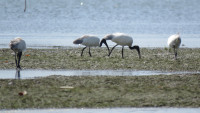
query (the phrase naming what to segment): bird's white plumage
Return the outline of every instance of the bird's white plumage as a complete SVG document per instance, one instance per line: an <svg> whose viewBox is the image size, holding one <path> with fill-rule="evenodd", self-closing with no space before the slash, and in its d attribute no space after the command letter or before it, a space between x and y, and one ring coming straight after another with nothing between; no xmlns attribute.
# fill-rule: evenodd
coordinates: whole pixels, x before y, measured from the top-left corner
<svg viewBox="0 0 200 113"><path fill-rule="evenodd" d="M89 48L89 55L92 56L90 51L90 47L100 46L99 45L100 39L98 37L91 35L85 35L77 39L72 43L77 44L81 44L87 46L83 48L81 54L81 56L83 56L83 52L88 46Z"/></svg>
<svg viewBox="0 0 200 113"><path fill-rule="evenodd" d="M100 39L96 36L90 35L85 35L81 37L74 41L74 44L76 44L75 41L78 41L82 43L79 43L88 47L99 46Z"/></svg>
<svg viewBox="0 0 200 113"><path fill-rule="evenodd" d="M109 55L107 56L110 56L113 50L116 46L121 45L122 47L122 58L124 58L123 55L124 46L129 46L129 49L134 50L132 49L136 49L138 53L140 59L141 57L140 50L139 46L136 45L132 47L133 40L132 37L122 33L115 33L107 35L102 39L102 41L100 43L100 45L101 47L103 42L107 47L109 52ZM116 45L110 50L112 51L109 51L109 47L107 45L106 40L110 40L116 43Z"/></svg>
<svg viewBox="0 0 200 113"><path fill-rule="evenodd" d="M82 45L89 46L90 47L95 46L99 46L100 39L98 37L94 36L86 35L88 36L84 36L83 39Z"/></svg>
<svg viewBox="0 0 200 113"><path fill-rule="evenodd" d="M172 35L168 38L168 42L167 42L169 47L172 48L173 48L175 57L176 60L177 58L177 52L179 47L181 43L181 39L179 34L174 34L176 35Z"/></svg>
<svg viewBox="0 0 200 113"><path fill-rule="evenodd" d="M181 43L181 39L179 34L173 34L175 35L171 35L168 39L168 42L167 43L169 47L174 48L179 48L179 47Z"/></svg>
<svg viewBox="0 0 200 113"><path fill-rule="evenodd" d="M105 36L105 38L104 39L113 41L114 42L119 45L124 46L130 46L128 47L132 46L133 41L132 37L122 33L113 33L113 34ZM110 38L111 37L113 38Z"/></svg>
<svg viewBox="0 0 200 113"><path fill-rule="evenodd" d="M12 50L16 52L22 52L26 50L26 44L24 40L19 37L14 38L16 39L11 40L10 44L9 45Z"/></svg>

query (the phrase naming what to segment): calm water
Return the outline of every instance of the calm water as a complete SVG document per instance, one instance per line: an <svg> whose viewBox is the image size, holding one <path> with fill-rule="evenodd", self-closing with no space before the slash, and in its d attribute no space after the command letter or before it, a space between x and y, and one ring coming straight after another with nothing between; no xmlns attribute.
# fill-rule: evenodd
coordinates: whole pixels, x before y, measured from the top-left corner
<svg viewBox="0 0 200 113"><path fill-rule="evenodd" d="M100 38L107 34L117 32L121 32L129 34L134 38L134 44L140 45L142 47L166 47L167 38L172 34L179 32L182 38L182 43L187 47L200 47L200 10L199 6L200 2L199 0L94 0L27 0L27 9L24 14L24 0L0 0L0 48L8 48L8 44L11 39L17 36L23 37L27 41L27 46L32 48L37 47L41 48L51 46L72 46L78 47L72 44L73 40L84 34L92 34L96 35ZM109 43L109 45L113 45L113 43Z"/></svg>
<svg viewBox="0 0 200 113"><path fill-rule="evenodd" d="M177 74L181 75L188 74L200 73L200 72L176 71L172 72L166 71L156 71L138 70L21 70L20 73L20 75L22 79L26 79L38 77L44 77L52 75L56 75L71 76L141 76L158 75L170 75ZM18 74L18 71L14 70L0 70L0 79L14 79L16 74Z"/></svg>
<svg viewBox="0 0 200 113"><path fill-rule="evenodd" d="M105 109L32 109L16 110L0 110L1 113L28 113L26 112L31 113L198 113L200 112L200 108L107 108Z"/></svg>

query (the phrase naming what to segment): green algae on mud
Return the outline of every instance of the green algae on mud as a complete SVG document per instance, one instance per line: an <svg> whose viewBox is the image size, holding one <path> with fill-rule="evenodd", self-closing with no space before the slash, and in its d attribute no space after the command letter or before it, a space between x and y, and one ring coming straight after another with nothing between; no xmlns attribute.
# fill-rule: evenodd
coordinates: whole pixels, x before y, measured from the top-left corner
<svg viewBox="0 0 200 113"><path fill-rule="evenodd" d="M139 77L135 76L71 76L61 76L57 75L32 79L16 80L18 79L0 79L0 109L11 109L34 108L77 108L88 107L92 108L117 107L200 107L200 74L195 74L191 75L176 75L144 76ZM19 96L18 93L25 90L27 94L23 96Z"/></svg>
<svg viewBox="0 0 200 113"><path fill-rule="evenodd" d="M126 48L124 51L124 59L121 58L121 48L118 48L113 51L110 57L107 56L108 52L106 48L91 48L92 57L89 57L87 48L84 52L84 57L79 56L82 48L73 48L65 49L59 48L57 49L29 49L22 55L21 65L23 69L92 69L96 70L103 69L126 69L149 70L154 70L177 71L200 71L200 48L180 48L178 52L178 60L174 60L174 55L169 53L167 49L163 48L153 48L149 49L145 48L141 48L141 53L142 57L140 60L138 57L137 52L133 50L133 51ZM9 49L0 49L0 69L14 69L15 67L14 56L13 52Z"/></svg>

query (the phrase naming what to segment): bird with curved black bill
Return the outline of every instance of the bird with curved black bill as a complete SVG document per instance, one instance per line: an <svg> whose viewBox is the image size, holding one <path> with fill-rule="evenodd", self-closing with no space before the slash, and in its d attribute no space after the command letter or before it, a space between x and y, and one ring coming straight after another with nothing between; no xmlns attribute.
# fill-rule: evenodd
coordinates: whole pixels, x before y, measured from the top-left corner
<svg viewBox="0 0 200 113"><path fill-rule="evenodd" d="M122 58L124 58L124 46L128 46L130 50L136 49L136 50L138 53L139 58L141 58L140 47L136 45L134 46L132 46L133 41L132 37L129 36L125 34L121 33L113 33L115 34L110 34L105 36L101 41L100 43L100 47L101 47L103 43L107 46L109 53L108 55L109 57L116 46L120 45L122 46L122 50L121 55L122 53ZM110 40L115 43L117 44L109 51L109 46L108 48L107 44L106 40Z"/></svg>
<svg viewBox="0 0 200 113"><path fill-rule="evenodd" d="M110 50L108 45L105 39L102 39L99 46L101 47L103 43L104 44L105 44L107 48L108 52L109 55L110 51Z"/></svg>

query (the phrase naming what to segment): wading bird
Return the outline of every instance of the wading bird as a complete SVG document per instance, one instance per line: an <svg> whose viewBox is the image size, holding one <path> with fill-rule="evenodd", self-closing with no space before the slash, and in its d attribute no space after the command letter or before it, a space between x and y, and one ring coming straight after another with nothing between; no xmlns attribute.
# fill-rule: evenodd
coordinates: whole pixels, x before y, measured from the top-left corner
<svg viewBox="0 0 200 113"><path fill-rule="evenodd" d="M100 39L98 37L91 35L85 35L77 39L72 43L75 44L81 44L87 46L83 48L81 54L81 56L83 56L83 52L88 46L89 48L89 55L92 56L90 51L90 47L94 47L99 46Z"/></svg>
<svg viewBox="0 0 200 113"><path fill-rule="evenodd" d="M177 59L177 52L179 47L181 43L181 39L179 33L177 34L171 35L168 39L168 43L167 41L169 48L173 48L175 56L175 59Z"/></svg>
<svg viewBox="0 0 200 113"><path fill-rule="evenodd" d="M124 46L128 46L131 50L134 49L136 49L138 53L140 59L141 57L140 50L139 46L132 46L133 41L132 37L129 36L125 34L121 33L113 33L115 34L110 34L105 36L101 41L100 44L100 48L104 42L105 45L107 45L107 43L106 40L111 40L111 41L116 43L116 45L110 50L112 51L110 51L108 56L110 56L113 50L116 46L121 45L122 47L122 58L124 58L123 53ZM108 46L107 46L108 50L109 50Z"/></svg>
<svg viewBox="0 0 200 113"><path fill-rule="evenodd" d="M21 69L20 65L21 55L22 57L22 52L26 50L26 44L24 40L23 40L19 37L16 38L12 40L11 41L9 45L11 49L15 52L15 61L17 69Z"/></svg>

